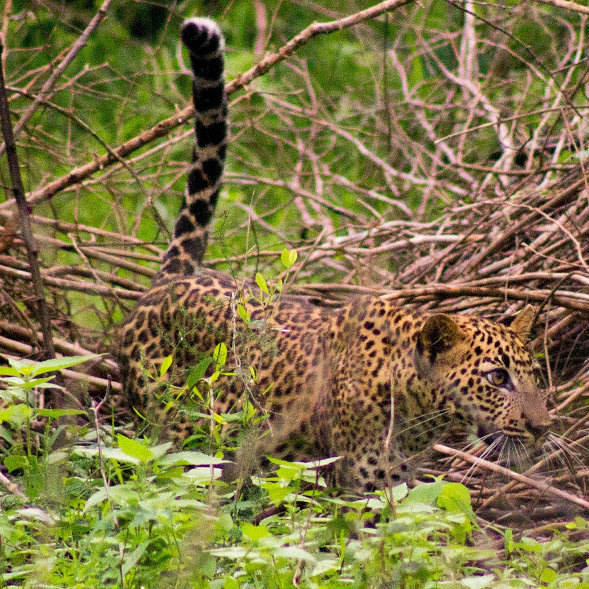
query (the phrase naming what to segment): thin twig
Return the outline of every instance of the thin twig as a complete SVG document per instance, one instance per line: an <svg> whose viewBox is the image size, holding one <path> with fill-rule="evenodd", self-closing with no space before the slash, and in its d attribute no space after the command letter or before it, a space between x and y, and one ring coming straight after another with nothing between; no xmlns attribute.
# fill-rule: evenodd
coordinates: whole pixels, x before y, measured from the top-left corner
<svg viewBox="0 0 589 589"><path fill-rule="evenodd" d="M568 10L589 15L589 7L581 5L571 1L567 0L535 0L539 2Z"/></svg>
<svg viewBox="0 0 589 589"><path fill-rule="evenodd" d="M105 0L103 4L82 33L77 39L63 59L52 71L50 75L42 87L36 94L34 101L24 113L14 128L14 137L17 137L41 104L48 99L55 84L64 71L86 44L90 35L105 17L109 6L112 0ZM5 143L0 146L0 157L8 147L8 143L5 138Z"/></svg>

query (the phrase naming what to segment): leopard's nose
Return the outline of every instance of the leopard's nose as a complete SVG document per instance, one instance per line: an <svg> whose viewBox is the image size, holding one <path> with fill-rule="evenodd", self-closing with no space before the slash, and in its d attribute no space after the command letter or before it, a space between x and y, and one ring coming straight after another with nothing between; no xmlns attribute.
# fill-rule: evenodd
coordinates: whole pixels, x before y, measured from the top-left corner
<svg viewBox="0 0 589 589"><path fill-rule="evenodd" d="M546 419L542 420L532 420L528 418L526 421L526 428L532 435L535 439L537 441L544 435L549 428L552 421L550 417L547 412Z"/></svg>
<svg viewBox="0 0 589 589"><path fill-rule="evenodd" d="M546 431L550 427L552 420L543 399L529 399L521 408L526 424L528 430L535 435L540 435Z"/></svg>

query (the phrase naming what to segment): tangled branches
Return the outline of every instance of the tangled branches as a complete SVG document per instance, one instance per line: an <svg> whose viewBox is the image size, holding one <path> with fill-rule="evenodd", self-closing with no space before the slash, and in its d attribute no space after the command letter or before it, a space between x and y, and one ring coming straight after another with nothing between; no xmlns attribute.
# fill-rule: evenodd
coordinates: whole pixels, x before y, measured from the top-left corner
<svg viewBox="0 0 589 589"><path fill-rule="evenodd" d="M270 35L260 26L256 48L261 53L269 39L278 49L229 83L233 124L226 187L206 264L246 277L257 270L278 277L280 252L285 245L299 251L299 262L289 276L290 290L318 296L330 305L360 294L380 295L415 308L507 318L528 301L538 308L535 348L541 357L554 408L573 429L569 437L580 440L589 392L589 188L587 184L586 11L571 2L519 3L512 6L433 3L425 7L389 0L362 12L333 12L318 6L302 9L293 1L293 8L308 21L330 19L330 25L301 26L297 35L277 19ZM41 271L57 354L112 350L118 323L147 285L155 270L182 196L191 131L182 126L190 115L185 80L161 65L145 50L138 65L146 81L102 63L60 70L61 84L53 73L61 57L82 46L78 39L66 47L38 47L37 57L47 56L41 66L29 67L16 42L31 15L10 15L8 2L2 28L7 54L4 58L11 111L16 118L33 226L41 254ZM0 211L0 356L36 357L43 349L29 266L12 214L12 196L8 193ZM118 389L116 364L107 356L87 374L69 373L92 392L103 392L108 379ZM2 168L3 185L10 185Z"/></svg>

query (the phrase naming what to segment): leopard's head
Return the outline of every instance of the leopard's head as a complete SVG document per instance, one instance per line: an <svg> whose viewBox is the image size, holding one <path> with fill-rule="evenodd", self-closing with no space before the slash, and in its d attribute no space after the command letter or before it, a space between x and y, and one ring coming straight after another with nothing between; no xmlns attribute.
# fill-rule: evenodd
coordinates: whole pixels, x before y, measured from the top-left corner
<svg viewBox="0 0 589 589"><path fill-rule="evenodd" d="M551 422L543 392L538 387L536 361L526 346L535 314L533 307L528 306L520 312L509 326L470 316L435 314L425 320L418 333L415 355L415 364L419 377L428 382L441 402L437 409L445 409L463 423L469 432L489 443L495 442L501 449L505 442L512 442L514 448L538 446Z"/></svg>

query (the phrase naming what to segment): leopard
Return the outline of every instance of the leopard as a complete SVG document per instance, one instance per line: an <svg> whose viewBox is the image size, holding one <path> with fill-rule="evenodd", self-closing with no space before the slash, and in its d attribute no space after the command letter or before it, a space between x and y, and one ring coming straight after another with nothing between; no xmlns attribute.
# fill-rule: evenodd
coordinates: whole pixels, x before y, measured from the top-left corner
<svg viewBox="0 0 589 589"><path fill-rule="evenodd" d="M452 314L410 309L380 296L359 296L337 306L324 306L310 296L288 292L268 293L256 282L203 266L212 218L221 188L229 137L227 99L224 74L225 39L218 25L208 18L196 17L184 21L179 34L191 60L195 139L183 203L159 270L122 325L118 352L125 398L145 425L157 429L163 438L182 444L202 425L200 418L183 408L174 392L183 390L198 366L201 373L190 385L195 393L215 369L213 412L219 416L248 404L268 417L246 452L262 455L274 452L303 462L333 457L331 480L335 486L360 491L380 490L394 480L405 480L412 458L452 428L503 450L518 452L537 449L551 424L545 393L537 378L537 363L528 345L536 311L526 304L508 324L468 314ZM221 370L212 360L223 342L227 354Z"/></svg>

